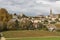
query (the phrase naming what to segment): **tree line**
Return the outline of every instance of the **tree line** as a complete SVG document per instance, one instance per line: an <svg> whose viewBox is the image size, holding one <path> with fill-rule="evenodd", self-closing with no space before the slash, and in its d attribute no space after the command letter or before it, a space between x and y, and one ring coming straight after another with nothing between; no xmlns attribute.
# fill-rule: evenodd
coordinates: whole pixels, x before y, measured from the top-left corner
<svg viewBox="0 0 60 40"><path fill-rule="evenodd" d="M4 31L11 30L32 30L39 29L39 30L43 28L45 28L45 24L44 26L43 24L38 22L37 25L38 26L34 26L37 24L33 24L30 20L19 21L17 20L13 21L9 21L12 19L12 14L9 14L7 10L5 8L1 8L0 11L0 31Z"/></svg>

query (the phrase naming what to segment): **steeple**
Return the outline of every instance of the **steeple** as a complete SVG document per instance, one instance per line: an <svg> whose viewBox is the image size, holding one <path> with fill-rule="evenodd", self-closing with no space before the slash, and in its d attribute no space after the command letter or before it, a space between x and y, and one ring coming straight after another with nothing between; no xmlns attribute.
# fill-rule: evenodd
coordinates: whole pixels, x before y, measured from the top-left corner
<svg viewBox="0 0 60 40"><path fill-rule="evenodd" d="M50 7L50 15L52 15L52 9Z"/></svg>

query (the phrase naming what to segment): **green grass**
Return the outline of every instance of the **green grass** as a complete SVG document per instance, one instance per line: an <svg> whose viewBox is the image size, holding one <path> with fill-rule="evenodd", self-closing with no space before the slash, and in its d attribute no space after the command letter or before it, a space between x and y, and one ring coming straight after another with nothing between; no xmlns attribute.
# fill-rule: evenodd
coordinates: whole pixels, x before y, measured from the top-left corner
<svg viewBox="0 0 60 40"><path fill-rule="evenodd" d="M36 38L24 38L12 39L6 39L9 40L60 40L60 37L39 37L41 38L38 37Z"/></svg>

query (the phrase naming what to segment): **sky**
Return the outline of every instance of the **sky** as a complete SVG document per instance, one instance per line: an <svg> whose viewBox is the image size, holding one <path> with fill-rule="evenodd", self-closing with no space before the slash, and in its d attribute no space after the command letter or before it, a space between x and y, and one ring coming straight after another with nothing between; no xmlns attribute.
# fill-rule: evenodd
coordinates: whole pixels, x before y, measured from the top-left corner
<svg viewBox="0 0 60 40"><path fill-rule="evenodd" d="M8 10L9 13L15 13L19 14L23 13L27 15L33 16L40 15L48 15L50 11L51 8L54 14L59 14L60 12L60 0L0 0L0 8L4 8Z"/></svg>

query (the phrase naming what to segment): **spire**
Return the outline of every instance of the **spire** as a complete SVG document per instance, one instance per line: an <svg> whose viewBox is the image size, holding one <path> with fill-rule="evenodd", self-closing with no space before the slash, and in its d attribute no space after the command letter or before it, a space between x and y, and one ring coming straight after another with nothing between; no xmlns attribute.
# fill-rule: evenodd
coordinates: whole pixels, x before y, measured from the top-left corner
<svg viewBox="0 0 60 40"><path fill-rule="evenodd" d="M52 15L52 8L50 8L50 15Z"/></svg>

